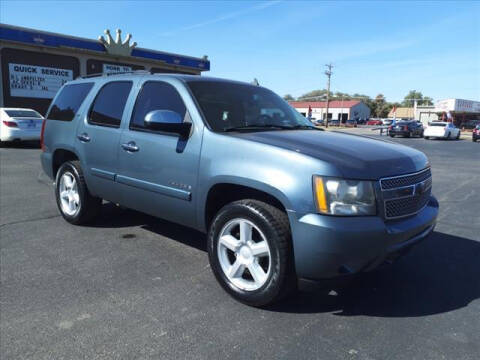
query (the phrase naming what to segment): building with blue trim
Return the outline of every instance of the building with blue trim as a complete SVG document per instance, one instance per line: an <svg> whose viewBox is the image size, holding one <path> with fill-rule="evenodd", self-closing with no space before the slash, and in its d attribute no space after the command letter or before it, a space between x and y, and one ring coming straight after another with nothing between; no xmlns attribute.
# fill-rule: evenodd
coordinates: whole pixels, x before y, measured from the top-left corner
<svg viewBox="0 0 480 360"><path fill-rule="evenodd" d="M199 75L203 72L210 70L210 62L206 56L200 58L163 52L149 49L138 48L135 43L130 44L130 34L122 41L120 29L116 33L115 40L107 29L104 35L95 40L37 30L4 24L0 24L0 107L17 107L32 108L44 114L56 92L65 82L81 76L138 70L144 70L156 73L179 73Z"/></svg>

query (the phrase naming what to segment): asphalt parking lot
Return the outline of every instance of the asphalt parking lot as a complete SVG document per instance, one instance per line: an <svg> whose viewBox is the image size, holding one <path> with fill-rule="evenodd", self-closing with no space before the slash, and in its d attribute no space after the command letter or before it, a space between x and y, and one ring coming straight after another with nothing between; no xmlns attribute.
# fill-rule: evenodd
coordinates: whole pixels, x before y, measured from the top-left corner
<svg viewBox="0 0 480 360"><path fill-rule="evenodd" d="M480 144L468 140L450 141L396 138L391 141L409 145L426 153L431 162L434 182L433 191L439 200L441 211L435 233L393 266L362 276L347 289L331 294L301 294L269 309L250 308L234 301L217 284L209 268L204 234L135 212L104 204L103 215L89 227L76 227L65 222L58 214L51 185L41 171L39 160L40 149L30 146L11 146L0 149L0 241L1 247L0 358L5 359L138 359L146 358L179 359L320 359L478 359L480 350Z"/></svg>

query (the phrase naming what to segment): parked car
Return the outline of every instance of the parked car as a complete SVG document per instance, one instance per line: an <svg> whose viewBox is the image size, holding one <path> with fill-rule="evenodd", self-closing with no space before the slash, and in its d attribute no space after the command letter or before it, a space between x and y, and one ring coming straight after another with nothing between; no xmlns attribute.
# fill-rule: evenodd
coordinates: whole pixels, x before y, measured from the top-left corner
<svg viewBox="0 0 480 360"><path fill-rule="evenodd" d="M410 137L415 136L423 137L424 130L422 124L416 121L399 121L394 124L389 126L388 130L388 134L392 137L399 135L406 137Z"/></svg>
<svg viewBox="0 0 480 360"><path fill-rule="evenodd" d="M479 139L480 139L480 125L478 125L473 129L472 134L472 141L475 142Z"/></svg>
<svg viewBox="0 0 480 360"><path fill-rule="evenodd" d="M357 125L357 121L355 120L347 120L345 124L346 127L356 127Z"/></svg>
<svg viewBox="0 0 480 360"><path fill-rule="evenodd" d="M383 125L383 123L381 119L369 119L366 123L366 125Z"/></svg>
<svg viewBox="0 0 480 360"><path fill-rule="evenodd" d="M312 122L313 124L318 126L319 125L324 125L324 120L322 119L314 119L316 120L312 120Z"/></svg>
<svg viewBox="0 0 480 360"><path fill-rule="evenodd" d="M15 108L0 108L0 142L33 140L40 140L40 135L43 119L43 117L36 111L31 109Z"/></svg>
<svg viewBox="0 0 480 360"><path fill-rule="evenodd" d="M455 127L451 122L430 122L424 132L424 139L434 138L455 139L459 139L461 134L460 129Z"/></svg>
<svg viewBox="0 0 480 360"><path fill-rule="evenodd" d="M339 126L340 124L340 120L336 119L329 119L328 122L329 125L332 126Z"/></svg>
<svg viewBox="0 0 480 360"><path fill-rule="evenodd" d="M438 203L431 193L432 176L427 156L412 148L369 138L319 130L269 89L245 83L205 77L174 74L125 74L78 79L67 83L61 88L51 104L43 126L41 163L46 174L54 180L56 200L60 213L67 222L79 225L96 218L101 210L102 199L208 233L207 248L211 268L221 286L236 299L252 306L268 305L299 288L317 286L373 269L394 259L425 238L433 231L438 213ZM271 109L272 116L265 115L264 108Z"/></svg>
<svg viewBox="0 0 480 360"><path fill-rule="evenodd" d="M392 124L393 121L394 123L394 119L386 118L388 119L382 119L382 123L383 125L387 125L388 126Z"/></svg>

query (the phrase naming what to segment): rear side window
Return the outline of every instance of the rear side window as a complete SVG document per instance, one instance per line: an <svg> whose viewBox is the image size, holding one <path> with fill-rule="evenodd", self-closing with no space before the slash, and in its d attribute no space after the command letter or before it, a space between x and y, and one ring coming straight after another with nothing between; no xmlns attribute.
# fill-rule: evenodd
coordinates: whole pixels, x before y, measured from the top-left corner
<svg viewBox="0 0 480 360"><path fill-rule="evenodd" d="M72 121L76 113L86 97L93 86L93 83L81 83L77 84L71 84L64 87L53 103L46 117L48 120Z"/></svg>
<svg viewBox="0 0 480 360"><path fill-rule="evenodd" d="M176 112L181 115L182 120L185 116L186 112L185 104L175 88L171 85L165 82L151 81L144 84L137 98L130 125L130 129L144 129L144 119L147 113L154 110L168 110Z"/></svg>
<svg viewBox="0 0 480 360"><path fill-rule="evenodd" d="M89 113L88 122L91 124L112 127L119 127L120 125L124 109L133 83L129 81L117 81L108 83L101 88L96 97Z"/></svg>

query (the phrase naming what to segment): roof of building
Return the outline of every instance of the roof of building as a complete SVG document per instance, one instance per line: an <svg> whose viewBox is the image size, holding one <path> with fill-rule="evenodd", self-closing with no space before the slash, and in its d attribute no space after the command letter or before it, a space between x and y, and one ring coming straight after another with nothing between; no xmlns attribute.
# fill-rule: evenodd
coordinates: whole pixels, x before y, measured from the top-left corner
<svg viewBox="0 0 480 360"><path fill-rule="evenodd" d="M308 101L290 101L289 104L293 106L295 108L308 108L309 106L313 109L314 108L326 108L327 102L326 104L326 101L317 102L319 101L314 102ZM350 108L359 104L362 101L354 100L349 100L339 101L335 100L333 101L329 101L329 108Z"/></svg>
<svg viewBox="0 0 480 360"><path fill-rule="evenodd" d="M0 24L0 40L10 41L46 47L64 48L66 47L74 49L94 51L106 54L107 51L105 47L100 41L67 35L43 31L27 28L5 24ZM131 52L131 57L140 58L163 62L171 65L188 67L198 69L201 71L206 71L210 69L210 61L205 58L199 58L147 49L134 47Z"/></svg>
<svg viewBox="0 0 480 360"><path fill-rule="evenodd" d="M414 108L402 107L397 107L396 110L395 114L396 118L414 118L415 116L414 112ZM390 118L394 117L394 109L392 108L393 109L389 112L388 117Z"/></svg>

